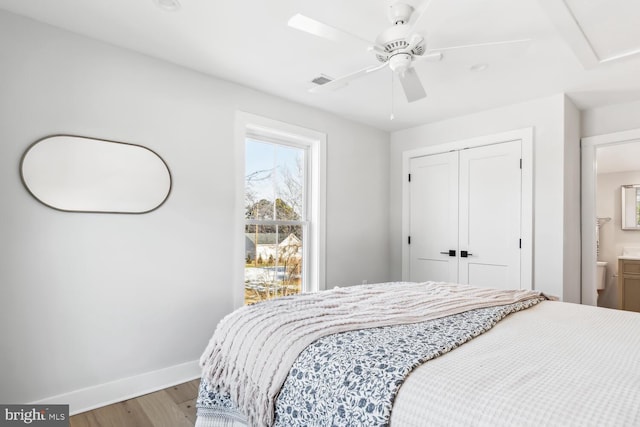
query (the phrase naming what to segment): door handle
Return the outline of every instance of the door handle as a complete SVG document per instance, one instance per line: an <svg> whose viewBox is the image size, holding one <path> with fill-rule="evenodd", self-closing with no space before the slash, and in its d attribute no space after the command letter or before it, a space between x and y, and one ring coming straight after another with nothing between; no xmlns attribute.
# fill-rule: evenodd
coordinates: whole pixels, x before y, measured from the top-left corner
<svg viewBox="0 0 640 427"><path fill-rule="evenodd" d="M473 254L467 251L463 250L461 251L460 252L460 256L465 258L469 256L473 256Z"/></svg>
<svg viewBox="0 0 640 427"><path fill-rule="evenodd" d="M441 251L440 254L450 255L448 256L452 257L455 257L456 255L456 250L449 250L447 251Z"/></svg>

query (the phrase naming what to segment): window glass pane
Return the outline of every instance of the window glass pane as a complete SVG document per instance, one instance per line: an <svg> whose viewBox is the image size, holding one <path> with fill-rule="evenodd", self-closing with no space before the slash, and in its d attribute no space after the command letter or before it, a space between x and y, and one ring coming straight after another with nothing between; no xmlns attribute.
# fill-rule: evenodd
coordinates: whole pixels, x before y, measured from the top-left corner
<svg viewBox="0 0 640 427"><path fill-rule="evenodd" d="M304 238L304 225L245 225L245 291L244 302L248 304L281 296L296 294L301 291L303 242Z"/></svg>
<svg viewBox="0 0 640 427"><path fill-rule="evenodd" d="M246 144L245 169L245 219L264 219L271 220L275 218L274 212L275 188L274 182L276 178L275 162L276 148L273 144L265 143L247 139Z"/></svg>
<svg viewBox="0 0 640 427"><path fill-rule="evenodd" d="M304 157L305 149L285 146L277 146L276 151L275 180L276 208L275 212L277 220L304 220Z"/></svg>
<svg viewBox="0 0 640 427"><path fill-rule="evenodd" d="M304 220L305 159L305 149L257 141L249 139L246 141L245 180L245 219L280 220Z"/></svg>

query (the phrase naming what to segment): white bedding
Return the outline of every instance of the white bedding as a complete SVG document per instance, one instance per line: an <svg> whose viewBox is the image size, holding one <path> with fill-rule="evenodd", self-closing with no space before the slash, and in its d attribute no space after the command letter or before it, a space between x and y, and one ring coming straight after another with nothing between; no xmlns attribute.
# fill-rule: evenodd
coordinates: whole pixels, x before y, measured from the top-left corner
<svg viewBox="0 0 640 427"><path fill-rule="evenodd" d="M391 427L435 426L640 426L640 314L558 302L546 301L531 308L508 316L492 329L458 348L415 369L400 389L393 407Z"/></svg>
<svg viewBox="0 0 640 427"><path fill-rule="evenodd" d="M401 387L395 401L391 415L391 427L470 426L640 426L640 314L551 301L544 301L531 308L509 315L490 330L457 348L416 368ZM222 424L209 420L211 426L246 425L242 423ZM195 426L206 427L199 417Z"/></svg>
<svg viewBox="0 0 640 427"><path fill-rule="evenodd" d="M203 377L230 396L236 406L251 423L258 425L273 425L277 397L295 361L306 347L324 336L367 328L420 323L478 309L521 304L520 309L544 299L539 292L519 290L500 290L439 282L409 283L398 282L366 285L335 289L280 298L254 305L240 308L220 321L201 359ZM397 386L385 403L387 418ZM323 412L310 415L310 420L325 417ZM484 329L479 329L476 334L482 333ZM442 345L454 345L447 342Z"/></svg>

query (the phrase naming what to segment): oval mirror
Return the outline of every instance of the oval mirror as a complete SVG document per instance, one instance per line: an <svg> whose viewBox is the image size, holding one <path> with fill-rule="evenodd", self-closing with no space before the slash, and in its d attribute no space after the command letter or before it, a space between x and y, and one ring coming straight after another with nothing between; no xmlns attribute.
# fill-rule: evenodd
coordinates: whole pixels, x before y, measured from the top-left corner
<svg viewBox="0 0 640 427"><path fill-rule="evenodd" d="M55 135L39 140L28 148L23 156L21 164L21 177L26 188L38 201L54 209L73 212L126 213L137 214L146 213L156 209L163 204L168 197L171 189L171 177L169 169L163 159L150 149L139 145L68 135Z"/></svg>

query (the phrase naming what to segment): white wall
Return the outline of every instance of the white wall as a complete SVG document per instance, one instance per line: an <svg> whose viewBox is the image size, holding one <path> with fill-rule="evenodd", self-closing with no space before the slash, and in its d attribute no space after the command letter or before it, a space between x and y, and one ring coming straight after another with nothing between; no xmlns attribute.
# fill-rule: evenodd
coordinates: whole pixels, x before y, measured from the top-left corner
<svg viewBox="0 0 640 427"><path fill-rule="evenodd" d="M640 101L635 102L611 105L582 111L582 122L581 133L582 137L594 136L628 130L640 128Z"/></svg>
<svg viewBox="0 0 640 427"><path fill-rule="evenodd" d="M573 205L580 196L573 187L576 173L579 169L573 144L577 145L579 141L571 141L565 144L565 137L573 137L574 130L565 134L565 128L576 126L574 113L571 120L565 123L565 110L572 110L562 93L551 97L500 108L395 132L391 136L390 198L391 206L391 274L394 279L401 278L401 245L406 243L406 236L401 236L402 152L420 147L465 139L528 127L534 128L534 288L573 302L579 302L579 287L579 282L567 284L570 289L565 289L564 276L580 278L580 270L574 259L565 259L564 244L579 247L579 236L574 229L566 230L567 220L580 208ZM571 199L565 207L565 195ZM574 220L579 223L579 216Z"/></svg>
<svg viewBox="0 0 640 427"><path fill-rule="evenodd" d="M325 132L328 136L327 173L327 286L389 280L388 200L389 196L388 134L323 112L193 72L176 66L0 11L0 191L3 207L0 211L1 256L0 261L0 402L29 402L195 361L203 350L218 320L232 309L232 273L231 246L234 232L234 115L237 109ZM21 185L18 168L22 152L35 140L59 132L141 144L158 152L169 165L174 179L172 195L159 210L143 215L75 214L52 210L35 201ZM133 391L125 386L122 395Z"/></svg>
<svg viewBox="0 0 640 427"><path fill-rule="evenodd" d="M563 273L563 301L581 302L581 168L580 147L581 115L578 109L569 98L564 96L564 189L564 204L563 208L564 216Z"/></svg>
<svg viewBox="0 0 640 427"><path fill-rule="evenodd" d="M597 217L610 217L612 220L602 225L600 229L600 253L599 260L608 262L607 271L606 288L600 292L598 299L598 306L613 308L618 308L618 298L616 277L617 271L617 257L622 254L622 250L624 246L640 247L640 231L629 231L622 230L621 217L621 193L620 186L627 184L640 184L640 171L633 172L622 172L601 174L597 174L596 213Z"/></svg>

